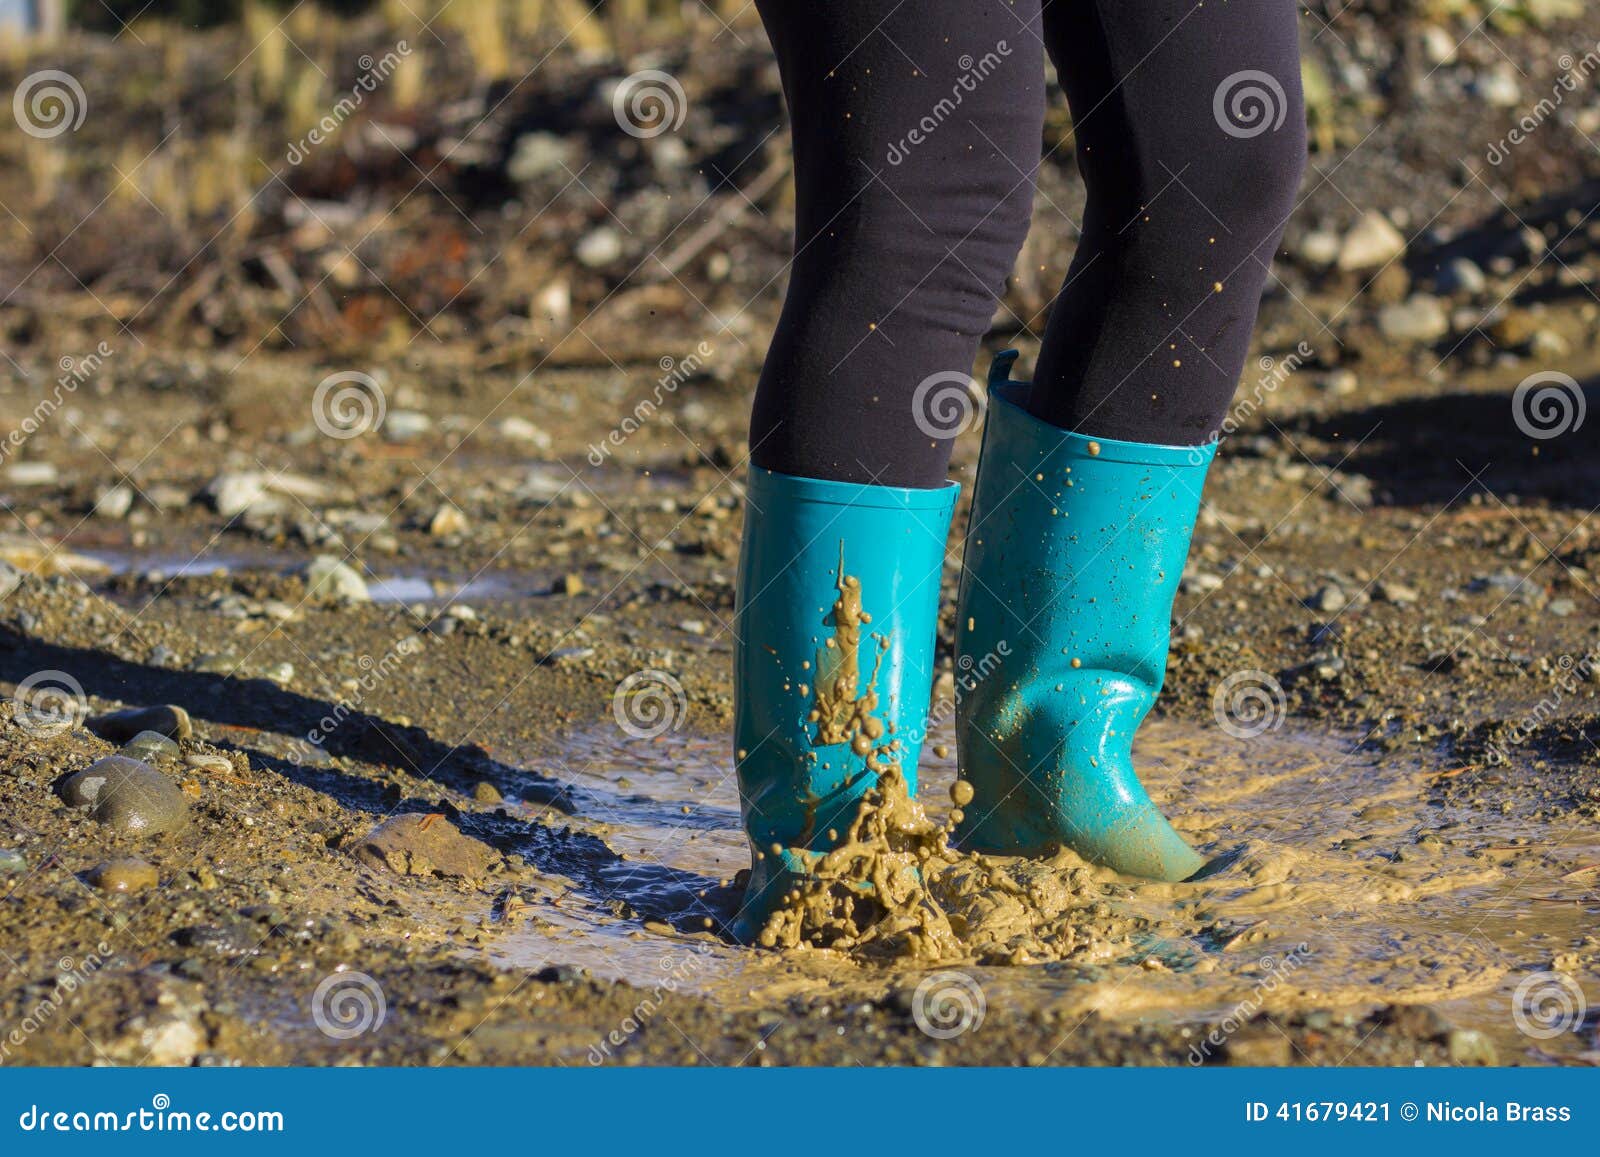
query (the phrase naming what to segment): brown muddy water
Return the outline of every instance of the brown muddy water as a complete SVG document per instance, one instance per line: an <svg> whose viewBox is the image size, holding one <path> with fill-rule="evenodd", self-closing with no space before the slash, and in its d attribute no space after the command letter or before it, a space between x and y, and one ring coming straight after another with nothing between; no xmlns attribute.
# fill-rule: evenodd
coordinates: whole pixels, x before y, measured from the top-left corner
<svg viewBox="0 0 1600 1157"><path fill-rule="evenodd" d="M726 917L730 877L747 862L731 760L724 739L681 734L635 741L606 728L571 735L560 756L528 762L574 786L576 811L620 855L565 866L571 877L518 917L524 924L485 950L495 963L517 969L574 964L648 989L697 991L728 1007L769 1007L795 995L868 995L934 976L952 1017L999 1004L1180 1026L1241 1021L1260 1011L1365 1010L1388 1003L1430 1002L1458 1026L1480 1030L1508 1057L1531 1047L1582 1048L1574 1033L1562 1042L1542 1037L1525 1010L1566 993L1514 992L1591 931L1600 836L1588 827L1561 832L1510 809L1455 810L1436 789L1449 770L1364 751L1355 741L1278 731L1240 739L1192 724L1152 720L1135 748L1150 792L1213 863L1202 879L1178 886L1130 881L1064 856L1023 881L1037 895L1040 875L1072 881L1054 911L1073 933L1050 959L1000 954L857 953L805 947L779 952L739 949L700 927ZM948 816L955 755L938 756L935 734L925 757L920 797L936 822Z"/></svg>

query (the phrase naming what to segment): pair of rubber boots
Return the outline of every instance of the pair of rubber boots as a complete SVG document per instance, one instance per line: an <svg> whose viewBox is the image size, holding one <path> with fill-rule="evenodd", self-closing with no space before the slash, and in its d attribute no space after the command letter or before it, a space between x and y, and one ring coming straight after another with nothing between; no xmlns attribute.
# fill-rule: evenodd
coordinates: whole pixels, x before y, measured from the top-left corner
<svg viewBox="0 0 1600 1157"><path fill-rule="evenodd" d="M1039 855L1061 846L1125 874L1163 880L1186 880L1204 864L1147 796L1132 766L1130 743L1164 682L1171 611L1215 445L1176 447L1089 438L1050 426L1021 408L1027 385L1008 380L1016 351L1005 351L994 362L956 617L957 741L960 776L972 788L955 833L960 847L996 854ZM754 861L734 933L752 941L776 906L848 827L862 795L894 766L912 791L929 715L942 565L959 483L923 491L794 477L751 468L736 612L735 747L743 817Z"/></svg>

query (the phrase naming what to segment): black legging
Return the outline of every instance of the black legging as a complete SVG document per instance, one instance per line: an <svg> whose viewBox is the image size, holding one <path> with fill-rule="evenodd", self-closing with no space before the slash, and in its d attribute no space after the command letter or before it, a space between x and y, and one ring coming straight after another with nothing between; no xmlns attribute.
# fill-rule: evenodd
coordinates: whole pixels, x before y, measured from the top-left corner
<svg viewBox="0 0 1600 1157"><path fill-rule="evenodd" d="M752 461L785 474L926 488L944 481L956 419L949 385L968 375L1029 224L1045 102L1044 51L1056 63L1073 115L1078 162L1089 193L1076 253L1043 335L1028 408L1052 424L1109 439L1193 445L1219 429L1244 362L1265 278L1302 174L1305 144L1294 0L757 0L780 67L792 127L796 177L796 251L788 294L756 394L751 433ZM1050 212L1046 224L1071 229L1064 216Z"/></svg>

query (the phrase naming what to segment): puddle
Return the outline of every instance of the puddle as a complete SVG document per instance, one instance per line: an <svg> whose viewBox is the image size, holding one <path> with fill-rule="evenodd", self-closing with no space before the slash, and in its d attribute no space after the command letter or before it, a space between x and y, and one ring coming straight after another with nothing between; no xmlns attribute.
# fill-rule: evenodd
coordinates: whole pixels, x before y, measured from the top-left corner
<svg viewBox="0 0 1600 1157"><path fill-rule="evenodd" d="M467 577L417 571L365 575L372 600L378 603L481 603L522 598L547 593L549 582L529 574L486 573ZM194 555L177 552L145 554L107 549L88 549L79 553L104 565L110 575L138 574L158 583L175 578L220 575L246 571L292 574L303 564L285 566L282 555L210 552Z"/></svg>
<svg viewBox="0 0 1600 1157"><path fill-rule="evenodd" d="M1154 721L1142 731L1137 750L1144 780L1184 833L1216 861L1205 879L1177 886L1120 880L1098 868L1108 905L1140 929L1132 937L1056 961L992 967L957 961L990 1003L1188 1025L1255 1013L1320 1008L1359 1011L1387 1002L1434 1003L1458 1026L1481 1029L1509 1060L1535 1045L1551 1052L1578 1051L1581 1039L1536 1040L1520 1033L1511 1008L1515 985L1581 943L1600 910L1592 877L1572 877L1600 860L1600 835L1591 830L1555 834L1493 801L1452 810L1430 802L1437 771L1409 758L1375 756L1334 739L1278 732L1242 741L1193 725ZM529 763L572 786L578 813L605 846L530 856L568 889L557 904L543 904L485 950L496 963L517 970L565 963L648 988L693 989L735 1004L769 1006L791 995L837 989L867 996L905 985L918 969L859 962L828 951L757 952L692 932L714 908L716 887L747 862L727 741L681 734L637 742L607 729L570 737L560 756ZM939 759L928 744L920 794L932 815L943 821L955 772L954 753Z"/></svg>

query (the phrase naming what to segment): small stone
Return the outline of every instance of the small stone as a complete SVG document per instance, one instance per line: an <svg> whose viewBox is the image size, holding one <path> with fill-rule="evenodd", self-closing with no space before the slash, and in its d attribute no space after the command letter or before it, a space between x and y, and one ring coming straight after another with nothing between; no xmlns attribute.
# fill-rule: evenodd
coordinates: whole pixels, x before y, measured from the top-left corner
<svg viewBox="0 0 1600 1157"><path fill-rule="evenodd" d="M89 883L101 891L124 893L140 892L159 885L159 873L156 867L143 860L135 858L119 858L104 862L91 870L88 875Z"/></svg>
<svg viewBox="0 0 1600 1157"><path fill-rule="evenodd" d="M1419 596L1415 589L1397 581L1383 580L1375 584L1372 592L1375 600L1401 605L1415 603Z"/></svg>
<svg viewBox="0 0 1600 1157"><path fill-rule="evenodd" d="M434 423L432 418L426 413L410 410L398 410L387 413L382 428L384 438L391 443L401 443L413 441L423 438L433 429Z"/></svg>
<svg viewBox="0 0 1600 1157"><path fill-rule="evenodd" d="M579 661L591 657L595 654L595 648L583 646L557 648L548 655L551 661L559 664Z"/></svg>
<svg viewBox="0 0 1600 1157"><path fill-rule="evenodd" d="M435 537L445 537L464 533L469 525L466 515L457 507L450 503L444 503L429 521L429 534Z"/></svg>
<svg viewBox="0 0 1600 1157"><path fill-rule="evenodd" d="M1323 391L1335 396L1348 396L1356 393L1359 387L1359 378L1352 369L1337 369L1326 374L1315 380L1314 384Z"/></svg>
<svg viewBox="0 0 1600 1157"><path fill-rule="evenodd" d="M1320 612L1331 613L1337 612L1346 606L1348 600L1342 589L1336 585L1329 584L1318 589L1307 601L1309 608Z"/></svg>
<svg viewBox="0 0 1600 1157"><path fill-rule="evenodd" d="M1481 294L1487 287L1487 278L1479 266L1468 258L1457 257L1447 264L1437 280L1440 292L1473 295Z"/></svg>
<svg viewBox="0 0 1600 1157"><path fill-rule="evenodd" d="M1282 1067L1291 1062L1291 1043L1281 1032L1269 1026L1263 1031L1248 1025L1226 1041L1222 1049L1222 1059L1224 1064L1235 1067Z"/></svg>
<svg viewBox="0 0 1600 1157"><path fill-rule="evenodd" d="M356 570L338 557L331 555L318 555L306 568L304 574L309 597L321 597L350 602L368 602L371 597L365 580Z"/></svg>
<svg viewBox="0 0 1600 1157"><path fill-rule="evenodd" d="M442 814L405 813L391 817L368 834L354 850L355 858L369 867L389 870L406 876L437 876L462 879L479 879L488 873L496 859L495 852L482 842L464 835Z"/></svg>
<svg viewBox="0 0 1600 1157"><path fill-rule="evenodd" d="M1338 259L1341 249L1341 240L1337 234L1323 230L1312 230L1303 235L1295 247L1296 256L1303 264L1315 268L1324 268L1333 265Z"/></svg>
<svg viewBox="0 0 1600 1157"><path fill-rule="evenodd" d="M12 849L0 848L0 876L20 874L26 871L27 865L26 859L22 852Z"/></svg>
<svg viewBox="0 0 1600 1157"><path fill-rule="evenodd" d="M539 131L526 133L517 138L504 170L511 180L519 184L533 183L543 178L555 175L566 167L573 158L573 141L555 133Z"/></svg>
<svg viewBox="0 0 1600 1157"><path fill-rule="evenodd" d="M582 595L586 589L582 576L576 573L568 573L562 579L562 591L566 596L571 597Z"/></svg>
<svg viewBox="0 0 1600 1157"><path fill-rule="evenodd" d="M58 470L52 463L45 461L15 462L6 469L5 479L9 484L21 487L54 485L58 478Z"/></svg>
<svg viewBox="0 0 1600 1157"><path fill-rule="evenodd" d="M508 440L529 443L539 450L548 451L553 447L553 440L546 431L520 416L513 415L501 420L497 426L499 434Z"/></svg>
<svg viewBox="0 0 1600 1157"><path fill-rule="evenodd" d="M278 686L286 688L292 685L295 674L295 668L291 662L283 661L268 666L261 671L260 677Z"/></svg>
<svg viewBox="0 0 1600 1157"><path fill-rule="evenodd" d="M696 619L682 620L678 625L678 629L686 633L697 636L704 636L708 628L706 623L702 620Z"/></svg>
<svg viewBox="0 0 1600 1157"><path fill-rule="evenodd" d="M1342 239L1337 259L1337 266L1341 271L1356 272L1379 268L1401 255L1406 247L1405 239L1382 213L1369 210Z"/></svg>
<svg viewBox="0 0 1600 1157"><path fill-rule="evenodd" d="M183 739L192 736L192 722L185 708L174 705L160 705L140 708L127 708L91 716L84 725L93 733L111 743L122 743L133 739L143 732L154 732L169 739Z"/></svg>
<svg viewBox="0 0 1600 1157"><path fill-rule="evenodd" d="M203 494L217 514L230 519L238 516L262 502L266 495L266 480L263 474L255 472L227 472L217 476L208 485Z"/></svg>
<svg viewBox="0 0 1600 1157"><path fill-rule="evenodd" d="M61 797L72 807L89 807L92 818L117 832L125 834L153 834L180 830L187 824L189 803L177 786L145 763L122 755L110 755L71 776L60 787Z"/></svg>
<svg viewBox="0 0 1600 1157"><path fill-rule="evenodd" d="M142 731L122 746L119 753L132 758L148 762L162 758L176 758L181 754L179 745L165 735L155 731Z"/></svg>
<svg viewBox="0 0 1600 1157"><path fill-rule="evenodd" d="M1409 342L1427 342L1437 340L1450 332L1450 321L1447 313L1437 298L1419 293L1404 302L1385 306L1379 311L1377 320L1380 331L1390 340Z"/></svg>
<svg viewBox="0 0 1600 1157"><path fill-rule="evenodd" d="M1474 1029L1452 1029L1447 1035L1445 1043L1451 1064L1494 1066L1499 1064L1497 1051L1492 1041L1481 1031Z"/></svg>
<svg viewBox="0 0 1600 1157"><path fill-rule="evenodd" d="M233 763L229 758L219 753L211 753L194 751L183 756L183 763L187 766L203 771L222 774L231 774L234 770Z"/></svg>
<svg viewBox="0 0 1600 1157"><path fill-rule="evenodd" d="M131 487L121 483L98 489L93 509L93 513L98 517L114 520L120 520L128 514L132 506L134 493Z"/></svg>
<svg viewBox="0 0 1600 1157"><path fill-rule="evenodd" d="M1563 597L1550 600L1546 608L1547 612L1555 617L1563 618L1568 617L1577 611L1577 604L1574 599Z"/></svg>
<svg viewBox="0 0 1600 1157"><path fill-rule="evenodd" d="M1513 108L1522 103L1523 98L1520 86L1510 65L1503 64L1480 72L1474 85L1476 92L1487 104L1499 108Z"/></svg>
<svg viewBox="0 0 1600 1157"><path fill-rule="evenodd" d="M589 233L578 243L575 253L579 261L587 267L597 269L613 264L623 255L623 242L618 233L608 226L602 226Z"/></svg>
<svg viewBox="0 0 1600 1157"><path fill-rule="evenodd" d="M498 804L503 802L503 795L495 785L486 781L481 781L475 785L473 795L475 801L484 804Z"/></svg>

